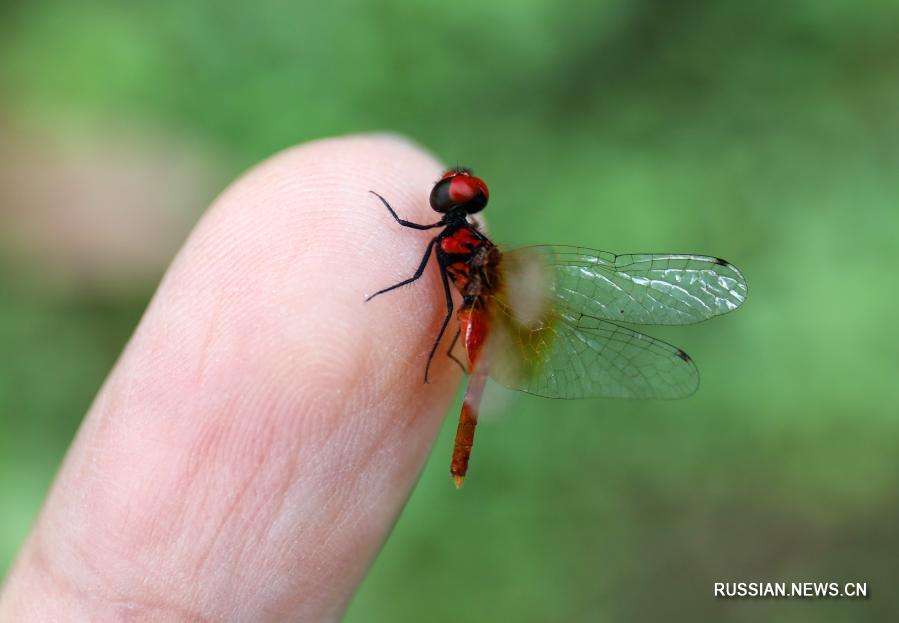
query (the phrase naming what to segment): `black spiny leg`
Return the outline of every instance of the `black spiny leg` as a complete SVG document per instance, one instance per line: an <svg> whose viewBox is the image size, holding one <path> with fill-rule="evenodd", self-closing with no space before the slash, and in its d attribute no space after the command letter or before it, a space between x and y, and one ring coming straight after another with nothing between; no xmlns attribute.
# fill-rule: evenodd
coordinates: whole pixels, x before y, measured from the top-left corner
<svg viewBox="0 0 899 623"><path fill-rule="evenodd" d="M425 269L434 246L437 240L436 237L429 242L423 258L418 268L413 276L389 287L383 289L373 294L366 298L366 303L377 296L413 282L421 277Z"/></svg>
<svg viewBox="0 0 899 623"><path fill-rule="evenodd" d="M400 218L386 200L386 199L374 191L368 191L372 194L379 198L380 200L388 210L395 220L402 226L420 230L424 230L431 229L445 225L444 221L442 220L436 223L428 225L417 224Z"/></svg>
<svg viewBox="0 0 899 623"><path fill-rule="evenodd" d="M440 270L446 300L447 312L437 338L427 360L425 372L425 383L428 383L430 365L452 315L453 305L449 282L445 267L441 263ZM366 302L382 294L416 281L422 276L438 237L434 237L429 243L424 256L418 268L412 277L377 292L366 298ZM432 224L426 225L414 223L400 218L388 203L384 197L374 191L368 191L379 199L387 209L393 218L402 226L419 230L427 230L447 225L444 219ZM450 356L465 369L459 361L449 352ZM458 332L452 344L458 339Z"/></svg>
<svg viewBox="0 0 899 623"><path fill-rule="evenodd" d="M447 308L447 312L440 330L428 357L425 372L425 383L428 383L429 369L433 358L452 316L453 308L453 302L446 268L441 263L440 268L441 277L443 284Z"/></svg>
<svg viewBox="0 0 899 623"><path fill-rule="evenodd" d="M453 351L458 340L460 336L461 330L457 330L455 335L447 352L447 356L459 365L463 373L467 374L467 370L464 364L454 355Z"/></svg>

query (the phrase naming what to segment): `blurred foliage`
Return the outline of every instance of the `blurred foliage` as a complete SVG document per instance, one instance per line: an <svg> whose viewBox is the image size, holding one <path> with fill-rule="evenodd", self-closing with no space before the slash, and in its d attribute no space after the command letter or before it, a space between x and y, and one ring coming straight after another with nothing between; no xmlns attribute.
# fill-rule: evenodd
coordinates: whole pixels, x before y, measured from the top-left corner
<svg viewBox="0 0 899 623"><path fill-rule="evenodd" d="M420 484L347 616L349 621L565 620L880 621L899 619L896 521L899 517L899 345L894 324L898 299L892 262L899 247L899 37L899 4L885 1L606 0L599 2L350 2L63 2L11 4L0 10L0 87L3 116L18 124L82 135L110 118L196 137L230 157L232 174L283 147L319 136L382 129L408 134L448 161L470 164L491 184L491 231L503 243L565 242L623 251L694 251L727 257L747 274L751 291L745 310L707 325L659 332L693 354L704 376L697 396L674 403L549 402L492 389L513 416L481 427L470 479L463 494L455 493L445 472L455 423L449 418ZM0 260L0 496L0 569L9 565L74 430L153 290L143 283L139 296L59 295L11 258ZM728 601L712 599L713 582L729 580L867 580L871 597L861 601Z"/></svg>

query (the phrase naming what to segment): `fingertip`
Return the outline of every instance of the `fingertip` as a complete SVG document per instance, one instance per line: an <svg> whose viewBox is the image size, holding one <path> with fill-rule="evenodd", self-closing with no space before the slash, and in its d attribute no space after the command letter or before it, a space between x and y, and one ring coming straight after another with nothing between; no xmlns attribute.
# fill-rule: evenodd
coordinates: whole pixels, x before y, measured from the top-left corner
<svg viewBox="0 0 899 623"><path fill-rule="evenodd" d="M276 611L291 619L320 620L340 612L389 531L421 469L453 393L459 374L438 352L429 385L421 381L427 357L446 311L441 284L433 265L416 282L364 304L366 296L412 275L432 233L401 228L370 191L384 197L401 217L418 223L434 219L427 197L442 168L438 161L415 143L395 135L374 134L326 139L287 149L249 171L226 190L209 209L170 268L134 336L84 424L62 470L29 546L50 555L69 583L80 584L86 575L112 599L134 598L135 603L164 597L164 603L224 619L239 611L247 619ZM277 589L256 583L277 576Z"/></svg>

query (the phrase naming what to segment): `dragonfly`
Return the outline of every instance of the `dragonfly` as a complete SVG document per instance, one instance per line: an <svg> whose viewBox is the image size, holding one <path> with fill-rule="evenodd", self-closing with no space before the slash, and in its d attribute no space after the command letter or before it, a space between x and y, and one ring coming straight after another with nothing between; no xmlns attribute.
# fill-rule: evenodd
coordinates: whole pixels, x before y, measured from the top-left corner
<svg viewBox="0 0 899 623"><path fill-rule="evenodd" d="M540 245L500 251L472 217L486 207L490 195L486 184L465 167L447 170L430 191L429 206L442 217L432 224L419 224L402 219L383 196L371 190L400 226L420 230L440 229L428 244L420 264L411 277L371 294L366 301L415 282L423 275L432 255L437 259L447 311L425 365L424 379L427 384L431 365L454 315L453 286L463 299L456 313L458 324L447 353L469 375L453 449L450 472L456 487L460 489L467 474L481 400L488 377L510 388L546 398L563 399L599 398L670 399L687 397L698 389L699 371L690 356L681 349L638 331L628 325L683 325L696 323L733 311L744 303L749 289L741 272L731 263L714 256L667 253L617 254L579 246ZM462 362L452 353L460 339L466 356Z"/></svg>

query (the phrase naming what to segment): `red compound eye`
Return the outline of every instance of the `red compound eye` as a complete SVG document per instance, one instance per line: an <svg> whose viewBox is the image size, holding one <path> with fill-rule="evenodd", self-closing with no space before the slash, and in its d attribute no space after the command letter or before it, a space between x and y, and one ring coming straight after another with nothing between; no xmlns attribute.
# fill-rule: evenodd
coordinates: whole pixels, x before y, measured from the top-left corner
<svg viewBox="0 0 899 623"><path fill-rule="evenodd" d="M487 188L483 181L478 178L465 175L457 175L452 178L449 187L448 192L451 200L458 204L462 204L470 201L478 195L483 194L485 198L488 196Z"/></svg>
<svg viewBox="0 0 899 623"><path fill-rule="evenodd" d="M457 208L463 209L466 213L470 214L480 211L486 204L489 197L489 193L486 184L479 178L472 176L467 169L451 169L445 173L432 190L430 200L431 206L435 211L444 213Z"/></svg>

